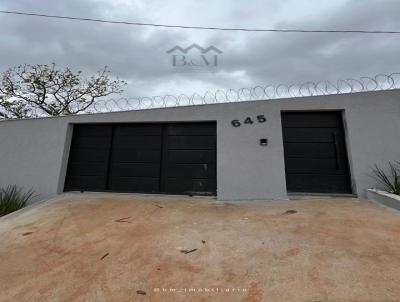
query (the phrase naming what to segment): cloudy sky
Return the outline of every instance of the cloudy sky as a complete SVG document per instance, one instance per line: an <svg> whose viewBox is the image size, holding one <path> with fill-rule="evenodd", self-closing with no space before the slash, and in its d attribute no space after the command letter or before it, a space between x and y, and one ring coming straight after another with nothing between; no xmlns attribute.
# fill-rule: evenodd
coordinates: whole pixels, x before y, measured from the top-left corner
<svg viewBox="0 0 400 302"><path fill-rule="evenodd" d="M50 19L0 14L0 70L19 64L54 63L92 74L105 65L109 66L113 74L129 82L124 95L129 97L201 92L209 90L246 87L269 84L292 83L365 76L400 71L400 35L316 34L228 32L153 28ZM256 0L243 1L223 0L169 0L112 0L0 0L0 9L93 18L100 18L124 21L202 26L265 28L400 30L400 2L396 0ZM206 47L213 45L223 51L219 58L219 66L213 71L203 70L201 72L172 67L171 56L165 52L176 45L187 47L193 43Z"/></svg>

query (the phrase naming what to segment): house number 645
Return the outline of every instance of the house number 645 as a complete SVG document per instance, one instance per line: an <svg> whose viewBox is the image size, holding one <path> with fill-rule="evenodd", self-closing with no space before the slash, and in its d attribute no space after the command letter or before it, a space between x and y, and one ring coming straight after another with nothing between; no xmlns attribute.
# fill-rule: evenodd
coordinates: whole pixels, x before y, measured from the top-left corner
<svg viewBox="0 0 400 302"><path fill-rule="evenodd" d="M259 123L265 123L267 120L265 116L263 115L257 115L256 117L256 121ZM243 124L246 124L250 125L254 124L254 122L252 118L250 117L248 117L243 120ZM240 127L242 124L242 122L241 121L236 119L237 120L232 120L231 123L233 127Z"/></svg>

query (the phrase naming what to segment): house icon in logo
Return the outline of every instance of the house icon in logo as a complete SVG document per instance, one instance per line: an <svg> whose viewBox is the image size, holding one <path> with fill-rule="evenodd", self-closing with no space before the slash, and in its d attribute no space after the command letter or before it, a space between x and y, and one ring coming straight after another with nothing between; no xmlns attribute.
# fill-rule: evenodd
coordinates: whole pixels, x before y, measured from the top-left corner
<svg viewBox="0 0 400 302"><path fill-rule="evenodd" d="M206 48L201 47L197 44L193 44L185 48L178 45L168 50L166 53L171 55L172 62L172 66L177 67L195 67L199 68L206 67L214 67L218 66L218 56L223 52L214 46L210 46Z"/></svg>

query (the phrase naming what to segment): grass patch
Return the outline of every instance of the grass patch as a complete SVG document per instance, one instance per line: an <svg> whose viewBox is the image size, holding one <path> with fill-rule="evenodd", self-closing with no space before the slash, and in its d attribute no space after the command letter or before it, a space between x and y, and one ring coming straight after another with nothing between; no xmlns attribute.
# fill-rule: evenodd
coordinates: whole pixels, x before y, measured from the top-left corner
<svg viewBox="0 0 400 302"><path fill-rule="evenodd" d="M400 161L399 163L398 161L394 163L390 162L388 164L388 172L384 171L383 169L379 167L375 164L373 168L372 168L375 178L391 193L395 194L400 195Z"/></svg>
<svg viewBox="0 0 400 302"><path fill-rule="evenodd" d="M23 188L19 188L15 185L10 185L4 188L0 188L0 217L8 214L18 210L26 206L31 199L34 195L34 192L31 190L24 192Z"/></svg>

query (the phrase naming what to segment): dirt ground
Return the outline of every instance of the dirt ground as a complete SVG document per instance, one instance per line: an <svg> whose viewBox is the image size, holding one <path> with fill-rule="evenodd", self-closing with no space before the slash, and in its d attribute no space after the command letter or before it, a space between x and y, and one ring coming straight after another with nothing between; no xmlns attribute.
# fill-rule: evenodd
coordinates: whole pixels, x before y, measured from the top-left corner
<svg viewBox="0 0 400 302"><path fill-rule="evenodd" d="M355 199L343 199L259 202L235 202L221 203L209 198L105 194L76 194L64 194L55 199L10 215L0 219L0 301L26 302L41 301L84 301L97 302L124 301L242 301L246 302L267 301L400 301L400 212Z"/></svg>

